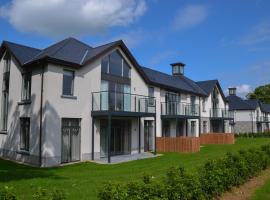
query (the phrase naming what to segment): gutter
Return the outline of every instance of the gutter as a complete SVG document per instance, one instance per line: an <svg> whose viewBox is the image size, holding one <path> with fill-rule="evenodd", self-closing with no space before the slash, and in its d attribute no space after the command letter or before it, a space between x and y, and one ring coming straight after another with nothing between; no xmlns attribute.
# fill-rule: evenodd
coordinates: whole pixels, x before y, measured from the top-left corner
<svg viewBox="0 0 270 200"><path fill-rule="evenodd" d="M42 64L41 80L41 85L40 102L40 128L39 135L40 133L39 142L40 146L39 147L39 166L42 167L42 132L43 124L42 120L43 112L43 93L44 77L44 65L42 62L41 66Z"/></svg>

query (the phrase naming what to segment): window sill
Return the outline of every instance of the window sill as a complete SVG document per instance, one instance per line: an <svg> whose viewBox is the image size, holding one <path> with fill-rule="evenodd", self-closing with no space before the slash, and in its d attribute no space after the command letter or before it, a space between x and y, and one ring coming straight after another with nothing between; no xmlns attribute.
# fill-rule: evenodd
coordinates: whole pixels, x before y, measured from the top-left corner
<svg viewBox="0 0 270 200"><path fill-rule="evenodd" d="M7 135L8 133L8 131L6 130L1 130L0 133L1 134Z"/></svg>
<svg viewBox="0 0 270 200"><path fill-rule="evenodd" d="M30 155L29 151L24 150L20 150L16 152L19 154L26 155Z"/></svg>
<svg viewBox="0 0 270 200"><path fill-rule="evenodd" d="M24 105L31 104L31 100L25 100L17 103L19 104L17 105Z"/></svg>
<svg viewBox="0 0 270 200"><path fill-rule="evenodd" d="M76 100L77 98L77 96L67 95L61 95L61 98L74 99Z"/></svg>

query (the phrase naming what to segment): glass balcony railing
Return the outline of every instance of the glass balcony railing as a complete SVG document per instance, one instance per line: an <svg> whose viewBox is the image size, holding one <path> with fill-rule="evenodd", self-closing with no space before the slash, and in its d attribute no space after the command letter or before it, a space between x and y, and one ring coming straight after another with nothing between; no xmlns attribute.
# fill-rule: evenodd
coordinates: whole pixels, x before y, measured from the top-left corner
<svg viewBox="0 0 270 200"><path fill-rule="evenodd" d="M152 97L127 93L111 91L102 91L100 92L93 92L92 95L92 111L106 111L127 112L134 112L151 113L155 113L156 111L156 102L155 97Z"/></svg>
<svg viewBox="0 0 270 200"><path fill-rule="evenodd" d="M197 104L191 104L180 102L162 102L161 105L161 115L175 115L192 116L199 116L199 105Z"/></svg>
<svg viewBox="0 0 270 200"><path fill-rule="evenodd" d="M265 118L265 122L270 122L270 117L265 117L264 120Z"/></svg>
<svg viewBox="0 0 270 200"><path fill-rule="evenodd" d="M256 119L257 122L264 122L265 121L265 117L263 116L257 116Z"/></svg>
<svg viewBox="0 0 270 200"><path fill-rule="evenodd" d="M234 118L234 116L233 112L232 112L227 109L215 108L217 109L210 109L210 117L213 118Z"/></svg>

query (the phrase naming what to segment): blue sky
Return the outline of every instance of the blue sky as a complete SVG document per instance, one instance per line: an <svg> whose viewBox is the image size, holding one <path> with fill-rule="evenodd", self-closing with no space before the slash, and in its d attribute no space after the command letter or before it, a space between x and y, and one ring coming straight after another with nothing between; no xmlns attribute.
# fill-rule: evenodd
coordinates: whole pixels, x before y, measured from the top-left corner
<svg viewBox="0 0 270 200"><path fill-rule="evenodd" d="M237 86L240 95L244 95L249 91L259 85L270 83L270 0L264 0L199 0L169 0L78 0L74 1L68 0L0 0L0 40L7 40L20 43L39 48L43 48L57 41L69 36L74 36L92 46L94 46L122 38L140 64L149 67L171 74L170 63L180 61L186 64L185 74L193 80L219 79L224 89L230 86Z"/></svg>

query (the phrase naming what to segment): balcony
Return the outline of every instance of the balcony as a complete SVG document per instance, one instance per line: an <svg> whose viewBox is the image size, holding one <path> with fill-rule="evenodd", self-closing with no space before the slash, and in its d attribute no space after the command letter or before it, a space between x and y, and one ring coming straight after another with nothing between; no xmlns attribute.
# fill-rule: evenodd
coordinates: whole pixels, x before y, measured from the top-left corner
<svg viewBox="0 0 270 200"><path fill-rule="evenodd" d="M270 117L265 117L265 122L270 123Z"/></svg>
<svg viewBox="0 0 270 200"><path fill-rule="evenodd" d="M162 102L161 105L161 114L163 117L166 116L181 116L185 118L198 118L199 116L199 105L197 104L191 104L180 102Z"/></svg>
<svg viewBox="0 0 270 200"><path fill-rule="evenodd" d="M103 91L99 92L93 92L92 95L92 115L95 116L100 115L100 116L104 115L125 116L155 116L156 110L156 101L154 97L151 97L147 96L128 93L119 92L111 91Z"/></svg>
<svg viewBox="0 0 270 200"><path fill-rule="evenodd" d="M234 117L234 116L233 112L232 112L227 109L215 108L217 109L210 109L210 118L218 118L233 119Z"/></svg>
<svg viewBox="0 0 270 200"><path fill-rule="evenodd" d="M257 122L260 123L265 121L265 117L263 116L257 116L256 119Z"/></svg>

